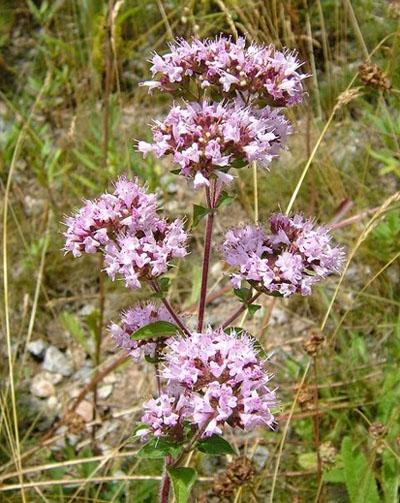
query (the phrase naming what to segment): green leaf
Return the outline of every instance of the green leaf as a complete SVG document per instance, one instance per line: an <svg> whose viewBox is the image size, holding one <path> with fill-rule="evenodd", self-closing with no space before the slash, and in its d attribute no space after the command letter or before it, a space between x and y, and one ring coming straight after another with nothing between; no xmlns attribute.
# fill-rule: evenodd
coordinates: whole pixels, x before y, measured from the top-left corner
<svg viewBox="0 0 400 503"><path fill-rule="evenodd" d="M212 212L213 211L209 209L198 205L194 205L193 210L193 219L192 228L195 228L203 218Z"/></svg>
<svg viewBox="0 0 400 503"><path fill-rule="evenodd" d="M161 289L162 292L167 292L170 284L170 278L166 277L162 277L159 281L159 285Z"/></svg>
<svg viewBox="0 0 400 503"><path fill-rule="evenodd" d="M196 448L201 452L206 454L213 455L231 454L235 455L236 453L231 444L222 437L215 434L210 437L197 443Z"/></svg>
<svg viewBox="0 0 400 503"><path fill-rule="evenodd" d="M369 464L364 454L349 437L345 437L342 442L341 453L343 461L346 485L350 498L351 503L380 503L376 481Z"/></svg>
<svg viewBox="0 0 400 503"><path fill-rule="evenodd" d="M149 324L142 327L131 335L130 338L133 340L141 340L151 338L164 337L168 337L175 334L181 330L175 325L169 322L165 321L158 321Z"/></svg>
<svg viewBox="0 0 400 503"><path fill-rule="evenodd" d="M195 481L197 476L197 472L192 468L188 467L184 467L172 468L166 468L171 479L175 497L177 503L185 503L188 501L191 489Z"/></svg>
<svg viewBox="0 0 400 503"><path fill-rule="evenodd" d="M298 457L298 462L301 467L302 468L306 470L312 470L317 468L317 453L315 452L308 452L306 453L300 454Z"/></svg>
<svg viewBox="0 0 400 503"><path fill-rule="evenodd" d="M345 477L344 470L342 469L333 469L323 474L323 481L325 482L336 483L340 483L344 484L345 482Z"/></svg>
<svg viewBox="0 0 400 503"><path fill-rule="evenodd" d="M167 294L170 283L170 278L166 277L162 277L159 281L160 292L153 294L156 298L163 299L166 295Z"/></svg>
<svg viewBox="0 0 400 503"><path fill-rule="evenodd" d="M229 195L226 191L222 191L220 198L217 205L218 208L222 208L230 204L234 199L234 197Z"/></svg>
<svg viewBox="0 0 400 503"><path fill-rule="evenodd" d="M249 299L249 294L250 290L247 288L240 288L238 289L234 289L234 294L243 302L244 302Z"/></svg>
<svg viewBox="0 0 400 503"><path fill-rule="evenodd" d="M84 331L78 318L74 315L68 312L61 313L59 318L62 326L71 336L75 341L83 347L88 355L92 354L91 353L88 343L87 337Z"/></svg>
<svg viewBox="0 0 400 503"><path fill-rule="evenodd" d="M181 173L181 169L174 169L170 171L171 174L178 175Z"/></svg>
<svg viewBox="0 0 400 503"><path fill-rule="evenodd" d="M230 163L230 166L236 169L240 169L245 167L249 165L249 162L245 160L241 159L237 159Z"/></svg>
<svg viewBox="0 0 400 503"><path fill-rule="evenodd" d="M248 310L250 315L252 316L263 306L255 304L252 304L248 306Z"/></svg>
<svg viewBox="0 0 400 503"><path fill-rule="evenodd" d="M153 438L148 442L140 449L136 455L137 458L144 459L154 459L163 458L167 455L171 455L175 460L181 452L183 447L182 444L175 444L161 438Z"/></svg>
<svg viewBox="0 0 400 503"><path fill-rule="evenodd" d="M148 355L144 355L145 361L151 364L155 364L159 363L159 359L157 358L153 358Z"/></svg>

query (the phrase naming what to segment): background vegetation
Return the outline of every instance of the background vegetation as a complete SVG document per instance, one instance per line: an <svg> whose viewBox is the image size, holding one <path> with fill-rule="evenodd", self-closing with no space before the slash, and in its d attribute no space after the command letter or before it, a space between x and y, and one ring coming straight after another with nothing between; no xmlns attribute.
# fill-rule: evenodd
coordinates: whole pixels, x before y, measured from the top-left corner
<svg viewBox="0 0 400 503"><path fill-rule="evenodd" d="M230 458L219 457L206 461L198 454L189 461L202 475L191 501L235 501L393 503L398 501L400 441L400 352L399 275L400 211L399 206L400 142L400 2L379 0L113 0L0 0L0 119L3 261L1 327L0 502L155 502L161 462L136 459L138 444L131 441L133 425L140 416L140 401L151 393L150 378L143 367L124 363L111 344L106 327L119 310L139 296L102 277L97 257L85 257L78 261L63 256L62 218L79 205L82 198L89 198L108 188L119 172L140 176L164 197L164 206L172 215L192 214L185 182L169 174L170 165L136 154L133 139L149 137L148 121L167 109L162 95L149 96L137 83L149 77L148 58L152 50L163 52L168 41L177 36L246 35L250 40L298 49L308 73L308 102L292 111L296 129L288 152L266 172L258 172L256 193L252 170L240 175L236 200L221 218L217 235L235 222L252 220L256 204L261 218L293 201L293 208L335 225L335 238L345 243L349 260L342 279L333 278L309 299L265 300L262 309L247 323L272 355L270 363L282 400L276 431L261 431L249 436L227 434L240 454L254 460L254 472L244 476L241 467L225 472ZM41 354L33 355L32 341L58 348L73 368L42 399L32 392L32 385L43 364ZM169 275L177 278L171 300L190 308L198 298L199 272L196 252ZM226 271L213 268L211 323L215 323L237 302L227 287ZM202 248L202 224L193 236L194 249ZM107 397L104 383L113 389Z"/></svg>

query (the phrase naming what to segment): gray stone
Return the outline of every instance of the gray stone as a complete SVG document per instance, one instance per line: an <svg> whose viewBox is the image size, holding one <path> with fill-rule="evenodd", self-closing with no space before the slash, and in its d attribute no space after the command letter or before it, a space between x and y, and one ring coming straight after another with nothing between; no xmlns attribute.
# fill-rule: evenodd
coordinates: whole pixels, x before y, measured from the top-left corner
<svg viewBox="0 0 400 503"><path fill-rule="evenodd" d="M30 390L33 395L42 398L47 398L55 394L55 389L53 383L49 380L42 374L35 375L31 383Z"/></svg>
<svg viewBox="0 0 400 503"><path fill-rule="evenodd" d="M89 422L93 420L93 405L89 402L85 400L81 401L78 406L75 411L75 412L82 417L85 422Z"/></svg>
<svg viewBox="0 0 400 503"><path fill-rule="evenodd" d="M59 349L54 346L50 346L46 351L45 358L43 364L43 369L53 373L58 373L65 377L70 376L73 372L73 367L71 362L67 358Z"/></svg>
<svg viewBox="0 0 400 503"><path fill-rule="evenodd" d="M113 387L110 383L109 385L105 385L98 388L97 393L98 398L102 400L106 399L107 398L111 395L113 388Z"/></svg>
<svg viewBox="0 0 400 503"><path fill-rule="evenodd" d="M43 358L47 347L48 347L48 343L45 341L41 339L37 339L28 343L27 348L29 352L33 355L38 358Z"/></svg>
<svg viewBox="0 0 400 503"><path fill-rule="evenodd" d="M74 379L80 381L85 384L87 384L90 382L93 372L93 367L90 365L86 365L82 367L74 374Z"/></svg>

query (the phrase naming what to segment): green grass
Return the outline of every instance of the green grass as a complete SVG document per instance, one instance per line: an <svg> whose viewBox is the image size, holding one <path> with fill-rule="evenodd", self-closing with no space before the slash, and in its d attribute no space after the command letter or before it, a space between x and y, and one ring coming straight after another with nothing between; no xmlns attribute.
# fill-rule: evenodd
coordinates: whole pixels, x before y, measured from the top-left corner
<svg viewBox="0 0 400 503"><path fill-rule="evenodd" d="M264 346L275 350L270 361L283 403L277 430L233 439L242 452L259 460L255 490L239 490L235 501L311 502L318 498L325 503L398 502L400 372L399 256L399 191L400 19L389 17L386 0L352 0L301 1L160 1L128 0L115 2L112 43L113 51L107 154L104 160L104 126L107 2L91 0L19 1L3 0L0 6L0 180L8 212L3 205L3 277L0 351L4 363L1 367L0 462L0 501L121 502L149 503L156 501L160 462L135 459L134 455L108 457L90 448L90 433L81 432L76 446L63 437L58 450L39 443L50 425L30 396L29 385L39 366L25 350L28 341L43 338L57 345L60 338L67 347L76 346L95 358L89 342L96 334L98 319L79 311L87 304L99 307L99 264L96 256L74 260L63 256L62 218L79 206L81 198L91 198L109 187L120 172L140 177L162 194L164 204L178 215L192 215L191 203L169 192L171 182L177 185L178 195L187 192L185 182L169 174L170 164L136 154L133 140L149 138L148 121L164 113L169 103L163 96L150 96L137 83L149 77L148 60L152 50L163 52L170 37L239 32L264 43L299 48L305 71L315 73L307 82L309 99L291 113L296 129L287 152L271 166L271 172L258 172L258 202L261 221L271 212L288 206L304 169L308 168L292 208L326 222L356 217L335 231L336 240L344 242L350 260L343 279L334 278L308 298L273 304L293 321L285 325L286 334L278 334L280 327L255 325ZM198 296L198 274L194 273L201 248L202 223L193 236L194 253L169 275L178 279L172 291L172 300L190 306ZM242 170L236 201L222 216L222 226L234 224L246 212L253 219L253 172ZM105 280L105 325L140 295L127 292L121 284ZM363 85L357 75L358 67L366 58L366 50L392 81L392 90L384 92ZM207 463L197 453L190 462L206 480L196 485L194 500L211 489L210 479L228 463L224 457ZM322 327L327 341L314 361L301 348L311 326ZM122 453L139 446L128 441L139 412L132 412L109 448ZM318 481L317 446L330 440L337 452L336 460ZM314 402L300 409L296 387L303 380L309 386L319 385L317 417ZM371 436L370 423L383 422L384 436L377 440ZM100 361L109 362L113 354L103 348ZM344 201L352 202L349 211L342 215L339 208ZM135 364L131 363L117 371L118 380ZM73 478L81 480L75 487L67 482ZM20 469L38 471L12 475ZM271 305L265 300L263 317ZM236 302L229 293L223 301ZM102 421L112 421L103 410ZM39 446L29 458L24 455ZM15 489L3 491L9 483Z"/></svg>

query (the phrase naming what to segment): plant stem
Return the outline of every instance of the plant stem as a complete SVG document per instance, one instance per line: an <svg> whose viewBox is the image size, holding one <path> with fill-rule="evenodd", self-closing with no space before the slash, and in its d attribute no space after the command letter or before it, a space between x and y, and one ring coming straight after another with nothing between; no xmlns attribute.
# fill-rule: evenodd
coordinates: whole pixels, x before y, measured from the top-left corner
<svg viewBox="0 0 400 503"><path fill-rule="evenodd" d="M103 171L107 169L108 146L109 140L109 101L111 88L112 72L112 43L111 45L113 14L114 4L114 0L109 0L108 5L107 22L106 27L105 56L105 81L103 101L104 110L103 117Z"/></svg>
<svg viewBox="0 0 400 503"><path fill-rule="evenodd" d="M94 372L93 376L96 377L98 373L98 368L100 364L101 356L101 348L104 317L105 294L104 285L104 275L103 271L104 263L104 255L100 253L99 270L99 316L96 337L95 344L94 367ZM93 409L96 417L97 405L97 381L93 389ZM96 423L94 424L92 428L92 447L94 450L95 444Z"/></svg>
<svg viewBox="0 0 400 503"><path fill-rule="evenodd" d="M199 309L198 318L198 324L197 328L198 332L202 332L204 316L206 300L208 277L211 249L211 244L212 234L214 219L214 213L212 212L207 216L207 220L205 234L205 242L202 275L201 288Z"/></svg>
<svg viewBox="0 0 400 503"><path fill-rule="evenodd" d="M170 478L167 471L167 467L171 464L172 459L169 455L165 459L165 464L163 476L160 487L159 503L168 503L170 487L171 483Z"/></svg>
<svg viewBox="0 0 400 503"><path fill-rule="evenodd" d="M207 217L204 242L204 251L202 273L201 288L199 306L197 331L201 333L203 326L204 316L206 301L208 277L211 249L211 245L214 217L214 211L217 205L221 191L214 180L211 187L211 189L206 187L206 194L207 206L211 211Z"/></svg>
<svg viewBox="0 0 400 503"><path fill-rule="evenodd" d="M249 305L253 303L261 294L261 292L258 292L248 300L244 302L243 303L239 309L225 322L221 325L221 328L224 329L228 327L229 325L247 309Z"/></svg>
<svg viewBox="0 0 400 503"><path fill-rule="evenodd" d="M206 422L195 434L189 443L182 451L178 458L172 463L172 466L175 467L179 465L186 455L186 454L190 453L197 442L201 437L207 428L210 422L215 416L216 414L213 416L208 420Z"/></svg>
<svg viewBox="0 0 400 503"><path fill-rule="evenodd" d="M319 420L319 410L318 387L317 359L314 355L313 362L314 380L315 384L314 397L314 405L316 412L314 419L314 433L315 445L317 457L317 471L318 487L319 487L316 500L316 503L320 503L322 499L321 497L322 483L322 466L320 452L320 443Z"/></svg>
<svg viewBox="0 0 400 503"><path fill-rule="evenodd" d="M162 392L161 383L161 381L159 373L159 366L157 362L155 365L155 374L157 386L158 396L160 396Z"/></svg>
<svg viewBox="0 0 400 503"><path fill-rule="evenodd" d="M171 316L176 323L179 328L188 336L191 336L190 332L185 325L184 325L179 317L168 301L165 297L161 297L161 301L164 305ZM151 287L157 294L161 294L161 289L157 281L158 280L150 279L152 280L148 280L148 282Z"/></svg>

